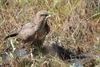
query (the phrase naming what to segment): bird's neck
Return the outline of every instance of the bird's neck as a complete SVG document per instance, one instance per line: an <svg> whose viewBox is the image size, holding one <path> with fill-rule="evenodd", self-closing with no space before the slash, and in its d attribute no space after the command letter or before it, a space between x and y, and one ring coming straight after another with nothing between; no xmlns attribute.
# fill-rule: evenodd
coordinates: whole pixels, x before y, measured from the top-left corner
<svg viewBox="0 0 100 67"><path fill-rule="evenodd" d="M43 19L42 20L39 18L35 18L34 21L35 24L38 29L43 29L45 25L47 22L47 20Z"/></svg>
<svg viewBox="0 0 100 67"><path fill-rule="evenodd" d="M44 19L37 17L34 18L34 23L37 25L43 23Z"/></svg>

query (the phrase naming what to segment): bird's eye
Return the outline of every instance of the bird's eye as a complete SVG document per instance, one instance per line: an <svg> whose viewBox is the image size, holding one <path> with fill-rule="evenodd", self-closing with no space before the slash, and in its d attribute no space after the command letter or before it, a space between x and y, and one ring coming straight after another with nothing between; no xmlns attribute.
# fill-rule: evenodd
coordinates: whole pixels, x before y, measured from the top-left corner
<svg viewBox="0 0 100 67"><path fill-rule="evenodd" d="M41 14L41 16L48 16L48 14Z"/></svg>

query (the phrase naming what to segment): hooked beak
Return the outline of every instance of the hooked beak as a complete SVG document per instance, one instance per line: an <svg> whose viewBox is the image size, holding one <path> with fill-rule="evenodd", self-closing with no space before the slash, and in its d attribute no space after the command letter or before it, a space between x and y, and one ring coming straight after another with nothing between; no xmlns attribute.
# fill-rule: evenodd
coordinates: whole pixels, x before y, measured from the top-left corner
<svg viewBox="0 0 100 67"><path fill-rule="evenodd" d="M53 17L55 15L53 13L49 12L48 11L48 16L46 17L47 19Z"/></svg>
<svg viewBox="0 0 100 67"><path fill-rule="evenodd" d="M53 16L49 14L46 18L47 19Z"/></svg>

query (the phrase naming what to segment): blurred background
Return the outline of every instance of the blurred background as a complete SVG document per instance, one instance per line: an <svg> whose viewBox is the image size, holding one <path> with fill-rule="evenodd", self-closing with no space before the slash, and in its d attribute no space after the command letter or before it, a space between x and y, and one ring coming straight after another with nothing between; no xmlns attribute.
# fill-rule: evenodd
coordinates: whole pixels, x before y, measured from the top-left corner
<svg viewBox="0 0 100 67"><path fill-rule="evenodd" d="M0 67L43 67L100 67L100 0L0 0ZM22 49L14 51L13 50L17 48L16 46L21 43L16 41L16 38L9 38L8 40L4 41L4 37L20 28L23 24L30 22L32 22L35 15L39 10L46 10L55 15L47 21L50 27L50 31L45 40L43 44L45 47L45 49L43 48L39 50L35 50L33 54L34 54L33 59L30 58L30 57L25 50L26 49ZM16 55L14 52L23 54L24 55L16 56Z"/></svg>

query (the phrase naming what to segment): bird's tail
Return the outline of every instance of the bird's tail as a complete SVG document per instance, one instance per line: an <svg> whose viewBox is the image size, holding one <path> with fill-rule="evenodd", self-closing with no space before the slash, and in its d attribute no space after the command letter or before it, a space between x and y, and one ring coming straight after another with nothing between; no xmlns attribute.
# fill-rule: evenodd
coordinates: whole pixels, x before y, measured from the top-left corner
<svg viewBox="0 0 100 67"><path fill-rule="evenodd" d="M18 33L13 33L15 34L11 34L5 37L4 40L8 39L9 37L13 37L18 35Z"/></svg>

